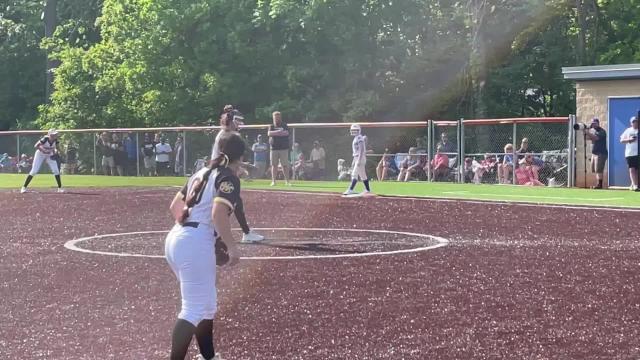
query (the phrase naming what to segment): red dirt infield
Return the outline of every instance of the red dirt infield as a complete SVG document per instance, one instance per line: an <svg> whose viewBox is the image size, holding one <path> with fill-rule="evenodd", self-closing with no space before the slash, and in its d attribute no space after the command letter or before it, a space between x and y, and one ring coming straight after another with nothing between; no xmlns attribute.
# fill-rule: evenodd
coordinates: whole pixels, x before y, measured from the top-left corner
<svg viewBox="0 0 640 360"><path fill-rule="evenodd" d="M250 224L257 228L350 229L386 230L390 233L331 230L263 231L271 239L266 244L242 246L243 256L317 256L406 250L438 244L437 239L398 234L404 232L430 235L450 240L446 246L422 251L382 255L329 258L245 260L235 267L219 269L217 318L214 325L216 346L225 360L246 359L640 359L640 243L638 232L640 212L393 198L346 199L336 196L249 191L242 194ZM163 258L109 256L72 251L64 247L66 241L96 235L169 230L172 224L167 208L176 189L86 189L58 195L46 189L35 193L0 192L0 272L0 359L168 359L171 331L179 306L179 288L174 276ZM84 249L162 256L163 236L162 232L88 240L77 245ZM189 360L197 354L194 340Z"/></svg>

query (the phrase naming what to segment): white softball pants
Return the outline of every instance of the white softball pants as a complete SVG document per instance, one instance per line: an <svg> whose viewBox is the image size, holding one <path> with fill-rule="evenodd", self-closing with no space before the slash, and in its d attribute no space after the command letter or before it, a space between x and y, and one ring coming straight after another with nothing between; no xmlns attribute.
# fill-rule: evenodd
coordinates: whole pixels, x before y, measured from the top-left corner
<svg viewBox="0 0 640 360"><path fill-rule="evenodd" d="M51 159L50 155L43 154L40 150L36 150L31 170L29 175L34 176L38 173L43 163L46 161L51 171L55 176L60 174L57 162Z"/></svg>
<svg viewBox="0 0 640 360"><path fill-rule="evenodd" d="M356 163L353 167L352 173L351 175L352 179L354 179L358 180L358 178L363 181L368 179L368 175L367 177L365 163L361 163L361 164Z"/></svg>
<svg viewBox="0 0 640 360"><path fill-rule="evenodd" d="M185 227L176 224L166 237L165 244L165 258L179 281L181 294L181 310L177 318L185 320L196 326L202 320L209 320L213 319L217 309L216 278L216 264L213 228L200 224L199 228Z"/></svg>

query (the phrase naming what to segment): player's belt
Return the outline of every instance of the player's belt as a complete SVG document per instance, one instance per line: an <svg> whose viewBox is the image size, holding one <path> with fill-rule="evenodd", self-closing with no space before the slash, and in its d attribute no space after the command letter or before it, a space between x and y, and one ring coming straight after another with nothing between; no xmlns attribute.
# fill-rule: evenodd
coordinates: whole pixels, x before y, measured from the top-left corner
<svg viewBox="0 0 640 360"><path fill-rule="evenodd" d="M187 227L198 228L199 224L198 222L187 222L181 225L184 227Z"/></svg>

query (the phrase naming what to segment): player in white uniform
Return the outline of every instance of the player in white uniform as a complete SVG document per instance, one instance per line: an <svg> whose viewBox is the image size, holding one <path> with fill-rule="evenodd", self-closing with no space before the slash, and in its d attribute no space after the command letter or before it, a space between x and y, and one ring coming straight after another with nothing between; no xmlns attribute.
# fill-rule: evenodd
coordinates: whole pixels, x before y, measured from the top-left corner
<svg viewBox="0 0 640 360"><path fill-rule="evenodd" d="M182 305L172 336L171 360L184 360L193 336L197 339L201 360L221 359L215 352L213 341L213 319L217 309L215 240L219 238L227 245L230 266L238 261L238 254L231 230L230 216L240 200L240 182L236 174L240 166L245 149L244 141L238 133L228 132L219 138L220 155L191 177L183 189L177 193L171 204L170 209L176 223L165 239L165 257L180 283Z"/></svg>
<svg viewBox="0 0 640 360"><path fill-rule="evenodd" d="M244 118L241 113L230 105L226 105L220 119L220 125L221 129L218 133L216 137L213 145L211 159L214 159L218 157L220 153L219 139L226 133L237 131L243 123ZM252 243L264 240L264 236L261 235L250 229L244 211L242 199L241 198L235 210L235 216L243 232L242 243Z"/></svg>
<svg viewBox="0 0 640 360"><path fill-rule="evenodd" d="M354 138L352 145L353 154L352 169L352 175L351 173L352 181L350 187L342 194L347 195L352 195L357 193L354 190L358 180L364 181L365 189L364 194L368 194L371 192L368 177L366 173L366 169L367 137L361 134L361 127L357 124L353 124L350 129L350 133Z"/></svg>
<svg viewBox="0 0 640 360"><path fill-rule="evenodd" d="M64 192L61 182L59 166L55 158L58 154L57 146L58 144L57 138L58 134L57 130L52 129L48 131L47 135L40 139L34 146L37 150L36 150L31 170L28 175L20 192L23 193L27 192L27 188L33 178L39 171L43 163L46 162L55 178L58 186L58 192Z"/></svg>

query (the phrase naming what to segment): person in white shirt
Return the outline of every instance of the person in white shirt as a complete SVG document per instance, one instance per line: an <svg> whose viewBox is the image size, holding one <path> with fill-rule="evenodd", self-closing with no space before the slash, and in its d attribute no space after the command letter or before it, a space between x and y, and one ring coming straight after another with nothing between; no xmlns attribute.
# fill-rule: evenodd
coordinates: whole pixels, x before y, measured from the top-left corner
<svg viewBox="0 0 640 360"><path fill-rule="evenodd" d="M313 179L315 180L324 179L326 167L326 154L324 149L321 145L319 141L315 140L313 144L313 148L310 154L310 160L313 166Z"/></svg>
<svg viewBox="0 0 640 360"><path fill-rule="evenodd" d="M170 145L166 142L166 138L162 137L159 143L155 145L156 163L156 170L159 176L168 176L170 171L170 154L172 153L172 149Z"/></svg>
<svg viewBox="0 0 640 360"><path fill-rule="evenodd" d="M629 169L629 173L631 181L631 185L630 189L633 191L640 191L638 180L638 169L639 165L638 152L638 119L635 117L631 117L630 122L631 126L623 132L620 138L621 143L625 144L625 156Z"/></svg>

